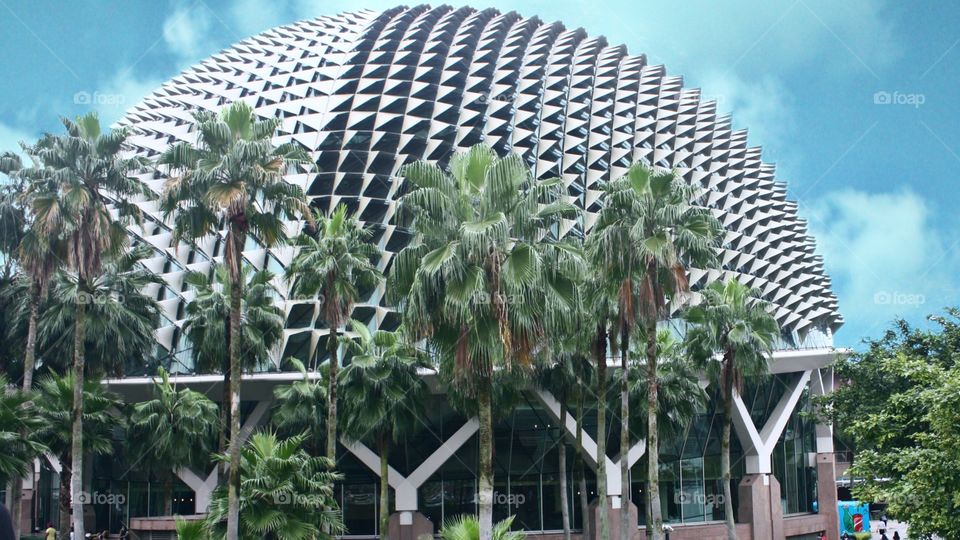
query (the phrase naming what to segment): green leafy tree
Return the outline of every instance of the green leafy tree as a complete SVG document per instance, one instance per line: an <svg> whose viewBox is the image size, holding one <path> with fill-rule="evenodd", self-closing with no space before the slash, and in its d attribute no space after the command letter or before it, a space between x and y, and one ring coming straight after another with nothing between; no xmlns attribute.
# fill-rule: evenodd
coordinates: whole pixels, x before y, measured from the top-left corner
<svg viewBox="0 0 960 540"><path fill-rule="evenodd" d="M189 271L184 278L184 283L193 288L197 295L185 306L186 321L182 328L192 347L192 355L196 371L200 373L220 372L224 378L219 420L220 432L219 452L227 452L231 424L229 403L231 394L230 320L231 282L228 269L223 265L216 264L207 272ZM283 308L276 303L278 293L273 284L274 274L267 270L255 270L245 265L241 270L242 293L241 300L241 349L244 353L241 359L241 369L247 371L262 367L269 361L270 351L282 338L285 319Z"/></svg>
<svg viewBox="0 0 960 540"><path fill-rule="evenodd" d="M705 410L707 395L699 383L699 370L697 365L687 356L683 342L676 339L670 331L660 330L657 336L658 373L657 392L658 408L657 430L667 440L675 440L682 437L697 415ZM629 375L631 400L640 403L646 403L649 388L645 368L635 364L631 366ZM646 437L648 408L635 408L630 417L631 430L641 437ZM650 501L648 500L645 509L647 516L646 523L652 523L650 512ZM647 342L640 329L642 343Z"/></svg>
<svg viewBox="0 0 960 540"><path fill-rule="evenodd" d="M205 521L197 519L186 519L176 515L175 522L177 540L209 540L209 535Z"/></svg>
<svg viewBox="0 0 960 540"><path fill-rule="evenodd" d="M399 303L404 323L414 341L424 338L441 359L441 366L458 391L474 399L479 415L479 519L481 540L489 540L493 530L492 405L493 375L496 368L532 364L539 340L564 309L570 310L574 299L574 285L564 272L578 256L567 244L556 239L564 218L576 218L577 210L567 200L561 179L534 180L521 157L513 154L500 158L488 146L478 145L451 158L448 171L423 160L404 167L400 173L406 180L406 192L399 200L399 224L411 226L413 241L395 256L387 289Z"/></svg>
<svg viewBox="0 0 960 540"><path fill-rule="evenodd" d="M60 514L59 532L62 538L68 538L71 526L70 513L71 504L75 507L83 504L83 498L71 499L70 487L75 476L68 464L72 462L72 454L75 450L72 412L76 383L72 372L62 376L52 374L39 381L39 389L35 403L42 420L40 427L35 431L35 438L49 448L52 454L58 458L62 467L60 478L60 494L69 495L60 497ZM119 414L122 404L118 396L108 391L98 379L90 379L83 382L84 415L83 420L83 452L98 455L112 455L115 450L113 431L114 427L124 427L124 418Z"/></svg>
<svg viewBox="0 0 960 540"><path fill-rule="evenodd" d="M6 316L10 331L7 337L15 341L25 336L25 341L22 345L22 388L26 393L32 390L35 369L39 313L42 302L46 296L49 281L65 256L57 239L43 236L32 225L32 216L28 213L23 196L31 179L24 174L21 159L16 153L4 152L0 157L0 173L7 175L10 181L0 185L0 254L3 258L5 276L10 276L16 267L16 283L11 283L14 289L23 289L22 294L8 294L0 301L7 304ZM21 530L22 506L22 484L15 479L11 484L11 518L15 530ZM17 333L21 326L18 320L24 318L26 313L26 336ZM37 182L50 182L42 176L31 180Z"/></svg>
<svg viewBox="0 0 960 540"><path fill-rule="evenodd" d="M74 120L62 119L66 134L47 134L32 146L24 149L35 165L21 170L21 174L37 181L29 183L24 199L32 224L31 229L43 238L54 238L63 243L67 266L75 277L73 328L73 375L76 385L73 403L72 470L83 471L83 382L86 358L84 345L87 339L86 317L87 303L94 291L94 284L101 274L103 258L123 252L129 243L124 224L141 218L141 211L134 201L140 196L148 194L149 189L131 175L145 168L146 162L143 157L125 157L124 149L130 130L126 128L103 132L96 113L89 113ZM84 534L82 503L80 499L83 476L79 473L72 476L71 494L75 535L82 538Z"/></svg>
<svg viewBox="0 0 960 540"><path fill-rule="evenodd" d="M658 363L656 341L657 323L669 316L669 303L689 291L687 272L690 265L706 267L713 263L722 227L707 208L693 205L699 191L669 171L657 171L639 162L631 167L626 175L605 185L604 203L593 232L588 239L588 252L599 270L604 288L616 297L616 318L612 329L620 350L621 429L620 452L625 456L630 446L629 413L629 365L630 335L637 321L641 322L647 338L645 355L649 388L647 393L648 477L651 506L653 540L661 540L663 519L659 500L657 406ZM625 511L620 522L621 540L629 540L633 528ZM627 460L621 460L622 486L629 486L629 466ZM624 491L623 496L629 503L629 491Z"/></svg>
<svg viewBox="0 0 960 540"><path fill-rule="evenodd" d="M301 188L284 180L284 175L289 170L307 162L310 156L296 144L275 145L272 140L281 122L281 118L257 119L251 105L237 101L217 114L207 111L195 112L193 128L197 136L196 143L180 142L173 145L161 155L158 163L170 172L159 204L165 219L173 219L175 243L182 239L194 240L225 230L223 254L230 282L229 339L224 344L230 352L230 460L228 538L237 538L239 524L240 454L240 393L243 350L242 346L243 252L249 234L266 248L284 243L287 237L284 221L308 212L305 196Z"/></svg>
<svg viewBox="0 0 960 540"><path fill-rule="evenodd" d="M165 515L172 515L173 481L177 469L201 466L207 463L214 449L218 423L217 405L203 394L186 388L176 389L165 370L161 368L153 387L154 399L136 404L130 417L128 436L136 461L141 467L159 475L163 479Z"/></svg>
<svg viewBox="0 0 960 540"><path fill-rule="evenodd" d="M302 373L303 378L288 385L277 386L274 390L274 404L271 421L279 437L288 437L299 434L306 435L303 447L311 455L324 455L326 450L325 442L326 438L327 392L326 371L309 373L300 361L294 358L286 360Z"/></svg>
<svg viewBox="0 0 960 540"><path fill-rule="evenodd" d="M553 362L539 367L537 371L537 382L539 386L551 392L560 403L558 452L560 485L561 521L565 540L570 540L570 523L567 478L567 447L565 436L569 402L576 396L580 382L580 370L583 363L582 359L576 352L570 353L562 353L556 354ZM578 415L577 420L578 426L582 419ZM582 437L577 443L582 443Z"/></svg>
<svg viewBox="0 0 960 540"><path fill-rule="evenodd" d="M462 515L444 523L440 531L440 537L444 540L479 540L481 532L480 522L476 517L467 515ZM491 540L523 540L525 534L521 531L512 531L511 527L514 520L514 516L510 516L494 525L491 534Z"/></svg>
<svg viewBox="0 0 960 540"><path fill-rule="evenodd" d="M153 256L153 251L143 244L128 251L110 256L103 261L99 274L84 285L75 272L59 271L52 279L49 298L41 316L39 336L46 354L45 361L51 367L63 372L68 368L60 359L72 357L74 343L60 338L74 333L80 317L86 330L82 348L84 357L92 360L85 372L95 375L107 373L117 376L123 376L125 364L141 365L156 346L155 330L160 321L160 309L154 297L143 293L148 285L162 283L162 279L142 265L143 260Z"/></svg>
<svg viewBox="0 0 960 540"><path fill-rule="evenodd" d="M238 538L242 540L259 540L264 538L294 540L330 539L344 531L334 493L334 483L343 477L330 471L334 462L324 457L312 457L303 450L304 435L281 440L273 433L261 432L253 434L242 450L241 468L240 513L241 518ZM214 491L207 518L207 526L213 538L230 538L224 535L229 508L228 495L222 485Z"/></svg>
<svg viewBox="0 0 960 540"><path fill-rule="evenodd" d="M24 432L31 434L40 427L42 420L37 410L30 402L35 398L32 393L19 390L10 390L10 382L5 374L0 373L0 447L4 448L0 455L0 479L16 481L29 471L34 458L42 454L46 447L31 437L23 437Z"/></svg>
<svg viewBox="0 0 960 540"><path fill-rule="evenodd" d="M375 265L381 254L378 248L368 241L371 234L369 229L362 227L355 215L348 215L346 207L341 205L328 217L317 212L315 229L299 236L296 245L299 251L287 269L287 278L291 283L291 294L292 298L317 297L330 333L327 342L329 362L328 375L327 456L331 460L336 460L337 430L337 384L340 359L338 353L338 332L350 317L356 302L360 300L361 291L373 289L381 281L382 275Z"/></svg>
<svg viewBox="0 0 960 540"><path fill-rule="evenodd" d="M723 409L723 422L721 440L721 473L723 480L725 517L728 539L736 540L737 536L732 504L730 451L733 393L741 390L744 378L765 375L769 372L768 359L781 330L767 303L759 298L759 292L733 279L723 282L714 282L701 291L702 297L701 303L689 309L683 317L692 325L686 337L694 357L700 359L719 394Z"/></svg>
<svg viewBox="0 0 960 540"><path fill-rule="evenodd" d="M960 535L960 408L960 372L955 355L960 346L960 310L949 308L946 315L930 316L931 328L915 328L900 319L879 338L867 340L865 350L851 356L839 358L835 364L835 378L842 382L830 395L814 398L818 413L834 423L837 437L855 449L855 461L847 474L859 480L852 486L853 495L859 500L886 504L888 516L909 523L911 536L953 538Z"/></svg>
<svg viewBox="0 0 960 540"><path fill-rule="evenodd" d="M355 320L350 325L357 338L344 339L351 363L339 373L340 394L343 400L343 430L346 437L356 440L361 440L369 437L376 441L380 462L380 538L386 540L389 522L389 503L388 462L391 446L413 435L418 429L423 413L423 401L427 387L418 374L418 368L425 365L418 351L411 345L407 344L400 333L382 331L370 332L366 326Z"/></svg>

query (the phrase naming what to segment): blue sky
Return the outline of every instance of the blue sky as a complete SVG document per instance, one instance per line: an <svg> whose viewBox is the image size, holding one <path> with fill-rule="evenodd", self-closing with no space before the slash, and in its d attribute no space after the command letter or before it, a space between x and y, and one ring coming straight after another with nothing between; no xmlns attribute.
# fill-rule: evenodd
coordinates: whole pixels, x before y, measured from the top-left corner
<svg viewBox="0 0 960 540"><path fill-rule="evenodd" d="M838 344L855 347L864 336L878 336L898 315L918 324L945 306L960 305L957 277L960 261L957 208L960 198L956 171L960 168L960 100L955 98L960 77L960 4L949 2L896 2L885 0L744 0L733 2L628 0L608 2L553 0L520 1L478 0L469 5L510 10L581 27L664 65L733 115L735 126L750 128L750 143L763 146L765 159L774 163L818 241L847 322L835 338ZM395 4L378 0L355 2L311 0L80 1L0 0L0 68L0 148L15 148L17 142L57 128L57 115L74 115L95 107L111 122L150 91L195 62L247 36L279 24L364 7L381 9Z"/></svg>

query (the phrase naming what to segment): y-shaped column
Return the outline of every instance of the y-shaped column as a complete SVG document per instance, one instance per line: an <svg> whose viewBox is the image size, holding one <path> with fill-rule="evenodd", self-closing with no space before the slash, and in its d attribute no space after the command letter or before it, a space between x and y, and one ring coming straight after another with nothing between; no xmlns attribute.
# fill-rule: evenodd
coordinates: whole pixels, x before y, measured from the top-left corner
<svg viewBox="0 0 960 540"><path fill-rule="evenodd" d="M733 423L745 455L746 473L738 488L739 499L738 522L751 523L754 538L767 538L773 540L784 540L784 535L779 483L772 473L771 455L811 376L809 369L788 384L786 390L761 430L757 430L747 409L738 393L734 392L733 401Z"/></svg>
<svg viewBox="0 0 960 540"><path fill-rule="evenodd" d="M218 485L218 467L214 467L212 471L204 477L199 475L187 468L182 468L174 471L180 480L195 492L195 513L207 513L210 503L212 492ZM262 421L269 409L272 401L259 401L241 427L240 436L241 445L247 440L252 432Z"/></svg>
<svg viewBox="0 0 960 540"><path fill-rule="evenodd" d="M464 444L479 430L479 421L475 418L471 418L436 450L418 467L410 475L405 477L392 467L388 467L388 483L396 491L396 511L401 512L413 512L418 510L417 490ZM372 471L379 476L380 472L379 456L361 442L341 438L341 443L366 466Z"/></svg>
<svg viewBox="0 0 960 540"><path fill-rule="evenodd" d="M620 461L624 457L619 455L616 462L607 456L602 456L605 461L607 481L607 495L611 497L614 509L620 507L620 498L623 488L620 473ZM553 419L559 423L561 405L551 393L544 390L537 390L537 396ZM582 436L584 453L589 466L596 471L599 458L596 443L585 431ZM628 465L631 467L646 453L646 439L641 439L630 448L626 457ZM576 436L576 418L570 414L566 414L566 425L562 426L568 439L575 440Z"/></svg>

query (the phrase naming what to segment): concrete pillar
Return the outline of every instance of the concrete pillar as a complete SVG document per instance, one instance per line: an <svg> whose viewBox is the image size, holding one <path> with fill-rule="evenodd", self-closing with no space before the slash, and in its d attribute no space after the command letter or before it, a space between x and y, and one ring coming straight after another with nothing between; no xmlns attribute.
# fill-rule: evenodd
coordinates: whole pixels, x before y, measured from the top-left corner
<svg viewBox="0 0 960 540"><path fill-rule="evenodd" d="M391 540L417 540L422 536L427 536L432 539L434 532L434 525L431 520L419 512L413 511L401 511L390 514L388 529L388 535Z"/></svg>
<svg viewBox="0 0 960 540"><path fill-rule="evenodd" d="M738 488L739 502L737 513L737 522L751 525L752 537L757 540L785 540L783 525L783 515L781 505L781 492L779 482L772 474L747 474L741 481Z"/></svg>
<svg viewBox="0 0 960 540"><path fill-rule="evenodd" d="M609 523L609 538L614 539L620 539L620 516L622 511L627 511L630 515L631 523L637 524L639 522L637 506L630 502L625 509L621 507L621 498L618 496L607 496ZM600 540L600 507L599 509L600 499L591 503L589 516L591 527L591 531L594 531L594 536L591 540ZM643 538L639 527L635 526L631 535L631 539L638 540Z"/></svg>
<svg viewBox="0 0 960 540"><path fill-rule="evenodd" d="M816 457L817 477L818 513L823 517L827 526L826 534L829 540L839 540L839 531L838 500L836 483L835 460L835 453L818 453Z"/></svg>

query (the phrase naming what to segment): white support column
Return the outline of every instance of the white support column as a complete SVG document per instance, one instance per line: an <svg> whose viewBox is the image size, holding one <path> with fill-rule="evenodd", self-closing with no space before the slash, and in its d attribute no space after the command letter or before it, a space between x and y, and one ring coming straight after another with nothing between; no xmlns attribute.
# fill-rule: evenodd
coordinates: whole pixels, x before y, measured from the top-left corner
<svg viewBox="0 0 960 540"><path fill-rule="evenodd" d="M475 418L471 418L449 438L406 478L392 467L388 467L388 484L396 490L396 512L414 512L418 510L417 490L479 430L479 421ZM380 472L379 456L363 444L357 441L349 441L341 438L342 444L366 466L379 476Z"/></svg>
<svg viewBox="0 0 960 540"><path fill-rule="evenodd" d="M200 513L207 513L210 503L212 492L218 485L218 467L215 466L211 472L204 478L187 468L182 468L175 471L176 476L195 492L195 512ZM241 427L240 434L240 445L244 444L249 438L252 433L261 423L269 410L272 400L258 401L253 410Z"/></svg>
<svg viewBox="0 0 960 540"><path fill-rule="evenodd" d="M815 371L811 379L811 391L813 395L820 396L828 394L832 392L834 388L834 371L832 366L819 369ZM833 434L833 425L818 421L815 426L816 442L816 453L834 453Z"/></svg>
<svg viewBox="0 0 960 540"><path fill-rule="evenodd" d="M607 495L613 497L614 508L619 508L619 498L622 493L622 484L619 467L620 457L615 461L604 455L606 461ZM559 422L561 405L550 392L543 390L537 390L536 394L554 421ZM582 442L587 463L595 472L597 468L598 458L597 444L588 433L583 432ZM627 459L631 467L645 454L646 446L646 439L641 439L632 446L628 452ZM565 436L573 442L576 438L576 418L570 414L566 414Z"/></svg>
<svg viewBox="0 0 960 540"><path fill-rule="evenodd" d="M193 471L188 468L182 468L175 471L177 476L195 493L195 513L205 513L208 511L212 493L218 484L218 468L214 467L213 471L206 478L202 478Z"/></svg>
<svg viewBox="0 0 960 540"><path fill-rule="evenodd" d="M254 430L259 426L269 409L273 401L271 400L258 401L253 410L241 427L240 434L240 443L244 444Z"/></svg>
<svg viewBox="0 0 960 540"><path fill-rule="evenodd" d="M735 390L733 397L733 424L745 454L746 474L772 474L771 454L785 427L811 376L811 370L806 370L788 386L786 391L777 404L761 431L757 430L748 411L739 394Z"/></svg>

